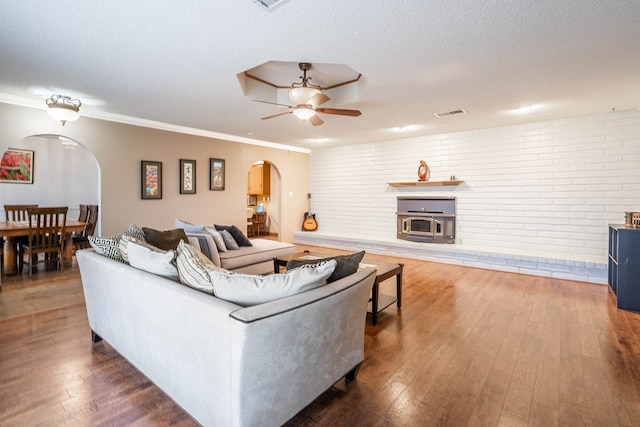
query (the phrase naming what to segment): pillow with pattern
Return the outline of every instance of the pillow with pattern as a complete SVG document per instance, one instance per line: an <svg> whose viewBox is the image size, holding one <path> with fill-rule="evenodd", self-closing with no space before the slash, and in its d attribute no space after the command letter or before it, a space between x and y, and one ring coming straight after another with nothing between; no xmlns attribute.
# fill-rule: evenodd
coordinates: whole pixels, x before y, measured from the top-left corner
<svg viewBox="0 0 640 427"><path fill-rule="evenodd" d="M215 271L219 271L226 272L227 270L218 267L195 247L180 240L177 247L176 264L180 281L183 284L191 287L195 289L209 294L213 294L213 287L210 277L210 272Z"/></svg>
<svg viewBox="0 0 640 427"><path fill-rule="evenodd" d="M111 259L125 263L125 261L120 250L119 245L122 236L126 235L146 243L144 232L134 224L131 224L127 229L111 237L87 236L90 244L96 252Z"/></svg>

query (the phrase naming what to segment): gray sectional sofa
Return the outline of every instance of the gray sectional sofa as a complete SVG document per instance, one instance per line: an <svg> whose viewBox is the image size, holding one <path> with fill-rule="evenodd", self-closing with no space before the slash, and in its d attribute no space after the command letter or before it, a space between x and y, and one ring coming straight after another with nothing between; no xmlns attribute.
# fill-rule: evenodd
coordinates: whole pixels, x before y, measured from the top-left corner
<svg viewBox="0 0 640 427"><path fill-rule="evenodd" d="M208 295L174 281L140 270L98 254L92 249L77 251L89 322L94 342L103 339L204 426L275 426L283 424L343 377L352 379L364 357L364 333L367 305L375 274L375 269L366 268L329 284L271 302L245 307ZM259 264L249 260L250 254L244 267Z"/></svg>

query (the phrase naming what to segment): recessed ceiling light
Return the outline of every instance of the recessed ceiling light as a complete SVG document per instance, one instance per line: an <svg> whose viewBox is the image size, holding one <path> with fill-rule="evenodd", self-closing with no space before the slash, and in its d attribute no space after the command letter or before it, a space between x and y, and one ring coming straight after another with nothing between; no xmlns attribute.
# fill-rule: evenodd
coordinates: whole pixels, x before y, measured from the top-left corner
<svg viewBox="0 0 640 427"><path fill-rule="evenodd" d="M542 110L545 108L545 104L531 104L533 105L529 105L516 107L510 110L511 113L516 114L526 114Z"/></svg>
<svg viewBox="0 0 640 427"><path fill-rule="evenodd" d="M434 113L435 116L439 117L443 117L460 114L464 114L467 112L463 109L455 109L457 110L446 111L444 112Z"/></svg>
<svg viewBox="0 0 640 427"><path fill-rule="evenodd" d="M288 0L254 0L254 2L262 6L268 10L272 10L278 6L279 6L287 1Z"/></svg>

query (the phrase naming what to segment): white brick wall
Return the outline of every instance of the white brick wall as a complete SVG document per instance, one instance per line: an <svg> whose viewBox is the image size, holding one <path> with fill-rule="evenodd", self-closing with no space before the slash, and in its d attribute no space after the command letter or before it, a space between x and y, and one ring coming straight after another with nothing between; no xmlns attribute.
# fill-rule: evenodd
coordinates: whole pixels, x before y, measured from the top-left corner
<svg viewBox="0 0 640 427"><path fill-rule="evenodd" d="M549 260L551 264L561 265L558 276L606 283L606 269L601 271L607 256L607 223L623 223L626 210L640 211L640 112L627 111L416 138L312 150L310 157L310 187L312 207L319 223L318 238L330 236L401 244L396 238L396 197L400 195L448 195L457 197L456 245L447 245L447 253L453 254L449 262L457 262L470 253L487 255L495 260L496 256L532 256ZM416 181L419 159L429 164L431 181L446 180L452 175L466 182L458 187L389 187L387 182ZM599 270L594 278L592 272L585 277L566 272L567 261L595 264ZM494 268L493 262L476 261L474 265ZM555 275L545 264L542 275ZM536 268L528 264L526 273L537 273Z"/></svg>

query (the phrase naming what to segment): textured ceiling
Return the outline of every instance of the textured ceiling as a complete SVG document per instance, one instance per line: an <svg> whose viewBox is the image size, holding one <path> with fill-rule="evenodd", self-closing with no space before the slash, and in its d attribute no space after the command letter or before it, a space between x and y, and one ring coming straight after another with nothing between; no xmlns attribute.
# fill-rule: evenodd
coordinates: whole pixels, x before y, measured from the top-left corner
<svg viewBox="0 0 640 427"><path fill-rule="evenodd" d="M62 3L36 0L0 1L0 101L42 106L50 91L79 97L84 103L80 114L129 121L152 121L209 132L305 148L386 140L610 111L640 107L640 0L549 0L475 1L409 0L399 1L289 0L270 11L250 0L194 0L181 2L168 0L108 1L68 0ZM290 115L264 121L259 118L282 111L278 107L254 102L243 91L237 75L269 61L292 62L286 76L270 76L275 81L298 82L297 62L343 64L365 76L358 101L336 107L362 110L361 117L322 116L326 124L314 127ZM433 113L463 108L467 114L438 118ZM529 111L513 108L537 105Z"/></svg>

